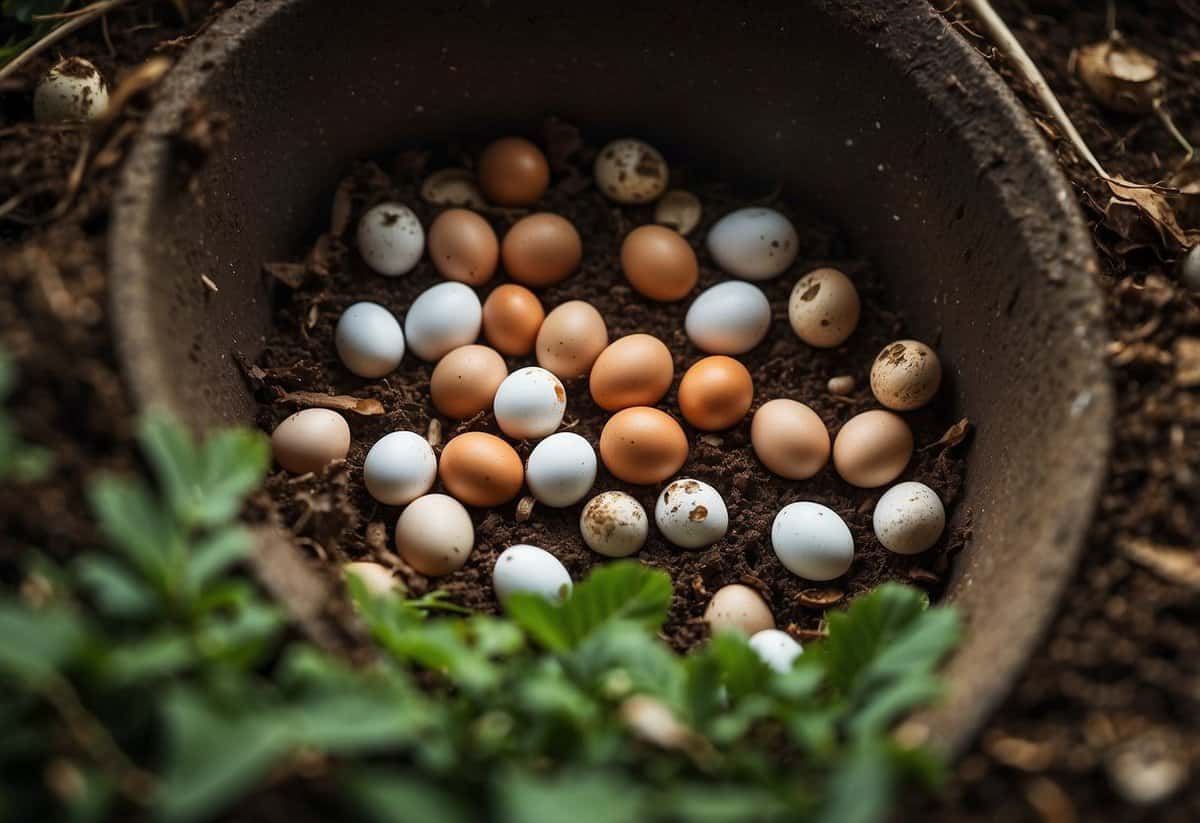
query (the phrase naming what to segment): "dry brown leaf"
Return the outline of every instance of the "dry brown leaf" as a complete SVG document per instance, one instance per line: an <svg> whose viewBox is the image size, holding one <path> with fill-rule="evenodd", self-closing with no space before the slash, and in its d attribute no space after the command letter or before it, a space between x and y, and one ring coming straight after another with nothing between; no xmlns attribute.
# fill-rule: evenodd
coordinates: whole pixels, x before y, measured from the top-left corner
<svg viewBox="0 0 1200 823"><path fill-rule="evenodd" d="M285 262L269 262L263 264L262 268L265 273L292 289L297 289L306 281L309 272L306 266L302 264Z"/></svg>
<svg viewBox="0 0 1200 823"><path fill-rule="evenodd" d="M842 601L845 597L845 593L837 589L827 589L808 592L802 592L794 598L796 603L809 608L828 608Z"/></svg>
<svg viewBox="0 0 1200 823"><path fill-rule="evenodd" d="M1107 40L1080 48L1076 64L1079 76L1084 85L1100 103L1112 110L1128 114L1146 114L1152 112L1155 102L1163 95L1164 83L1156 61L1140 50L1114 40Z"/></svg>
<svg viewBox="0 0 1200 823"><path fill-rule="evenodd" d="M949 448L957 445L963 441L969 432L971 424L968 418L963 418L954 424L936 441L922 448L921 451L937 448Z"/></svg>
<svg viewBox="0 0 1200 823"><path fill-rule="evenodd" d="M1133 229L1128 219L1128 212L1132 210L1149 220L1164 242L1174 241L1177 246L1186 248L1200 242L1200 231L1181 226L1171 198L1178 200L1180 195L1169 193L1157 188L1133 183L1120 177L1113 177L1106 181L1113 195L1105 210L1107 224L1128 240Z"/></svg>
<svg viewBox="0 0 1200 823"><path fill-rule="evenodd" d="M384 413L384 407L378 399L372 398L358 398L346 395L329 395L317 392L297 391L283 393L276 398L276 402L285 403L294 403L308 407L314 407L353 412L365 416L376 416Z"/></svg>
<svg viewBox="0 0 1200 823"><path fill-rule="evenodd" d="M1123 554L1131 560L1170 582L1200 591L1200 556L1194 550L1158 544L1148 540L1134 538L1121 541L1119 546Z"/></svg>

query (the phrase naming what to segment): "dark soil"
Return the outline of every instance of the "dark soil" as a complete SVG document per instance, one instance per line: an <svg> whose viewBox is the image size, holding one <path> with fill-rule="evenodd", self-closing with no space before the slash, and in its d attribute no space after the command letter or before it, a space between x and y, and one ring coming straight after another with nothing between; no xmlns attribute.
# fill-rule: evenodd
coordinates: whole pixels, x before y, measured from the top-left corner
<svg viewBox="0 0 1200 823"><path fill-rule="evenodd" d="M1113 341L1112 367L1117 396L1116 447L1088 549L1054 626L1006 705L997 712L975 748L955 766L941 799L900 813L899 818L962 821L1200 820L1200 781L1186 779L1200 764L1200 553L1200 394L1182 378L1186 353L1200 341L1200 308L1176 276L1177 247L1144 226L1105 225L1106 190L1060 139L1059 131L984 40L972 39L1029 105L1075 183L1084 214L1095 226ZM47 52L0 88L0 203L23 197L0 215L0 340L17 359L24 378L12 404L22 432L55 452L56 470L46 482L17 491L0 490L0 578L12 581L29 546L63 558L99 543L82 497L83 481L99 469L132 467L137 461L130 439L132 404L118 375L108 325L105 231L119 163L152 93L137 96L102 137L76 186L70 182L85 132L37 127L30 122L32 83L56 58ZM1146 182L1165 178L1183 154L1156 118L1115 114L1098 107L1069 72L1071 51L1106 37L1105 3L1062 0L998 0L994 4L1035 58L1092 149L1109 171ZM1200 137L1200 5L1193 0L1129 0L1117 4L1117 24L1135 45L1159 60L1167 75L1166 109L1193 143ZM111 52L98 25L85 28L58 44L54 51L91 58L115 87L150 56L176 57L218 4L194 0L189 21L181 21L169 3L132 3L108 15ZM258 796L244 819L288 818L291 805L276 792ZM384 548L387 530L367 529L367 544ZM1139 805L1139 793L1158 786L1158 804ZM330 537L365 528L330 522ZM951 3L937 5L957 21L961 10ZM345 495L359 486L346 475ZM330 499L313 496L318 512ZM426 414L423 397L413 415ZM354 426L364 443L370 431ZM854 360L860 378L867 363ZM959 27L971 39L970 22Z"/></svg>
<svg viewBox="0 0 1200 823"><path fill-rule="evenodd" d="M369 557L395 567L414 593L443 588L458 603L489 612L496 608L490 576L495 557L509 545L532 542L559 557L576 580L603 559L584 545L577 525L584 501L603 490L619 489L634 495L651 514L661 487L632 486L614 479L602 465L589 498L562 510L536 505L527 521L517 522L515 502L493 510L473 510L477 547L462 571L431 581L412 570L383 545L400 511L374 502L361 486L361 465L370 446L388 431L441 429L441 443L467 430L500 433L490 412L462 422L437 417L427 392L432 366L409 355L390 377L369 381L353 376L340 364L331 342L342 309L364 299L388 306L400 319L417 294L442 279L427 259L406 277L388 278L372 273L341 237L329 233L300 258L321 261L298 291L282 288L282 306L255 378L261 382L259 421L268 432L295 407L275 402L281 388L379 399L386 412L378 417L349 415L354 441L346 467L330 476L298 484L281 472L269 484L271 502L309 547L337 559ZM712 592L724 585L740 581L758 589L771 605L779 624L804 637L819 633L823 608L892 579L914 582L936 594L969 529L956 525L931 552L907 558L884 550L872 534L870 511L881 490L859 490L842 481L830 466L809 481L786 481L769 473L753 455L747 418L729 431L705 434L685 425L692 451L679 476L705 480L724 495L731 516L727 537L705 550L685 551L665 542L655 529L637 558L670 571L677 591L665 634L676 647L685 648L706 635L702 615ZM753 375L757 407L772 398L790 397L811 405L833 433L855 413L877 407L866 379L876 354L891 341L905 336L902 320L886 309L885 276L852 257L837 230L798 212L775 194L743 190L676 165L673 183L685 184L701 198L705 217L689 238L701 261L700 290L728 278L714 266L702 242L709 226L725 213L752 202L768 204L788 214L801 231L800 256L791 271L761 285L772 304L774 323L765 341L740 359ZM554 184L538 208L569 218L583 236L584 261L580 272L539 294L547 310L570 299L587 300L605 316L611 339L640 331L664 340L675 356L676 382L659 407L679 418L675 389L685 369L705 354L691 345L683 331L683 318L692 297L673 304L653 303L630 288L619 267L620 242L631 229L652 220L652 207L617 207L590 184L590 170L596 147L585 146L571 127L552 120L545 137L557 167ZM855 536L856 560L848 575L824 585L801 580L784 569L770 550L770 526L780 507L797 500L813 500L830 506L845 519ZM859 328L844 347L816 350L799 341L788 324L786 303L796 279L818 265L836 265L859 285L864 308ZM477 154L439 146L433 151L359 166L339 189L336 230L353 226L358 214L384 198L408 203L427 226L440 210L421 201L417 193L425 173ZM951 509L962 487L966 447L919 450L904 477L931 485ZM568 403L564 426L596 444L609 414L593 403L584 377L566 382ZM919 447L937 442L955 419L936 406L908 415ZM836 375L853 375L858 388L846 397L833 397L825 384ZM499 236L525 212L496 210L490 217ZM510 370L537 363L531 358L508 358ZM314 513L312 499L323 495L331 503ZM346 202L355 204L351 221L340 219ZM523 460L535 444L515 443ZM508 280L501 272L480 294Z"/></svg>

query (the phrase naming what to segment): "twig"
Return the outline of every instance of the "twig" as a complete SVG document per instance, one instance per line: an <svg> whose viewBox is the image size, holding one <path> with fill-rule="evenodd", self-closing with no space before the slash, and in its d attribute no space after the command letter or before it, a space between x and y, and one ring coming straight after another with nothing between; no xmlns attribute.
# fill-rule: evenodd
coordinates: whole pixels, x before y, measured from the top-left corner
<svg viewBox="0 0 1200 823"><path fill-rule="evenodd" d="M1107 181L1113 180L1091 151L1058 100L1041 72L1009 28L987 0L963 0L963 4L976 16L989 38L1009 59L1017 70L1031 86L1035 95L1059 125L1076 152L1082 157L1098 176Z"/></svg>
<svg viewBox="0 0 1200 823"><path fill-rule="evenodd" d="M1179 165L1179 169L1191 163L1196 150L1178 128L1165 108L1161 99L1155 99L1153 103L1154 112L1170 134L1184 149L1186 153L1185 157Z"/></svg>
<svg viewBox="0 0 1200 823"><path fill-rule="evenodd" d="M103 0L82 9L76 14L32 44L0 69L0 82L11 76L35 56L61 40L74 31L85 26L113 10L132 1L130 0Z"/></svg>

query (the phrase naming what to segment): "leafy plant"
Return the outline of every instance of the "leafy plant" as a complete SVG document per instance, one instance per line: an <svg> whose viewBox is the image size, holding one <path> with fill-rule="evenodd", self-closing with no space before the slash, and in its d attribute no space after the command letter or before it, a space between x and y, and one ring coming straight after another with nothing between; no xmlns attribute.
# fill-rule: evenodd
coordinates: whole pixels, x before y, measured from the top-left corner
<svg viewBox="0 0 1200 823"><path fill-rule="evenodd" d="M958 639L954 612L928 606L922 593L887 584L829 618L829 638L808 648L785 674L767 668L740 635L721 634L687 656L677 655L657 636L671 601L668 575L629 560L600 567L561 605L517 594L503 617L466 613L437 596L374 595L353 575L346 583L375 654L370 664L352 666L288 634L281 612L236 570L252 544L236 519L243 497L260 482L269 458L262 435L226 430L199 443L166 419L151 416L141 426L141 440L157 483L104 476L92 485L92 505L111 550L88 553L63 569L34 559L20 594L0 598L0 717L6 730L0 748L0 818L93 820L115 815L187 822L210 818L271 780L316 781L341 810L381 822L497 820L505 823L771 820L878 821L903 780L937 783L937 763L929 754L897 744L888 732L899 716L937 696L936 664Z"/></svg>

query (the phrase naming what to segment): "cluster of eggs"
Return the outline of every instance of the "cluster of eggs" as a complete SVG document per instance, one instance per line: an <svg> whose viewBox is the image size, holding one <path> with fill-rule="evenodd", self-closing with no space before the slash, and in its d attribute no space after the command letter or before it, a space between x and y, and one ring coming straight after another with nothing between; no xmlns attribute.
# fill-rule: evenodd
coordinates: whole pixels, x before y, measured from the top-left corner
<svg viewBox="0 0 1200 823"><path fill-rule="evenodd" d="M473 548L475 534L465 506L494 507L515 499L524 485L541 505L568 508L588 496L598 473L597 449L581 435L560 430L568 398L562 380L584 377L595 405L611 413L598 440L599 458L614 477L633 485L657 485L675 476L687 461L689 440L674 416L656 407L674 383L674 360L663 340L638 332L610 342L606 321L592 304L573 299L546 313L534 289L558 283L579 269L584 248L577 229L561 215L536 211L518 219L500 241L490 223L467 205L536 206L551 181L546 157L532 142L514 136L490 143L479 158L477 177L462 170L438 172L422 186L425 198L447 206L425 230L411 208L386 202L368 209L358 222L357 247L368 267L388 277L411 272L425 252L444 279L413 300L401 324L386 307L356 302L340 316L333 343L346 369L365 378L380 378L396 370L407 350L434 365L428 391L439 413L459 421L490 410L505 437L536 443L524 465L509 441L475 430L453 437L437 456L425 437L410 431L391 432L372 445L362 468L366 490L381 503L405 507L394 529L397 551L417 572L436 577L462 568ZM713 224L705 241L713 259L731 278L698 294L685 315L685 333L705 356L685 370L678 387L678 412L693 428L710 433L736 426L749 414L755 393L750 372L737 358L762 342L772 322L769 302L755 282L777 277L792 267L800 249L796 229L785 216L768 207L736 209ZM861 489L886 486L902 475L913 453L913 433L899 413L927 405L938 390L942 371L935 351L916 340L899 340L882 349L871 370L871 387L882 408L848 419L833 440L818 413L795 399L773 398L759 407L750 421L752 449L768 470L786 479L810 479L831 460L840 477ZM620 265L632 288L652 301L677 302L693 291L699 276L697 256L683 236L698 224L701 204L690 192L667 192L668 169L660 153L642 141L622 138L600 150L593 170L599 191L618 204L656 204L656 222L633 229L622 241ZM804 579L826 582L847 572L855 555L852 533L836 512L814 501L787 504L775 517L770 540L782 565ZM794 334L813 347L838 347L854 332L859 320L860 300L852 280L834 268L819 268L798 279L787 309ZM730 518L720 491L696 479L678 477L661 489L653 521L667 542L689 550L720 541ZM921 483L904 482L887 489L874 508L874 531L891 551L913 555L934 546L944 529L945 512L936 492ZM351 438L344 418L332 411L309 408L283 420L272 436L277 461L293 473L317 470L347 454ZM601 555L620 558L638 552L647 538L650 520L636 498L615 489L593 496L581 509L580 528L585 544ZM788 660L787 634L774 631L774 619L764 600L750 588L736 584L716 591L705 616L714 627L735 627L752 635L765 660ZM560 598L572 587L568 572L552 554L533 546L516 544L499 555L492 576L500 603L517 590ZM498 286L482 304L474 289L489 282L501 266L513 282ZM504 358L534 354L539 365L509 371ZM429 493L439 477L445 494Z"/></svg>

